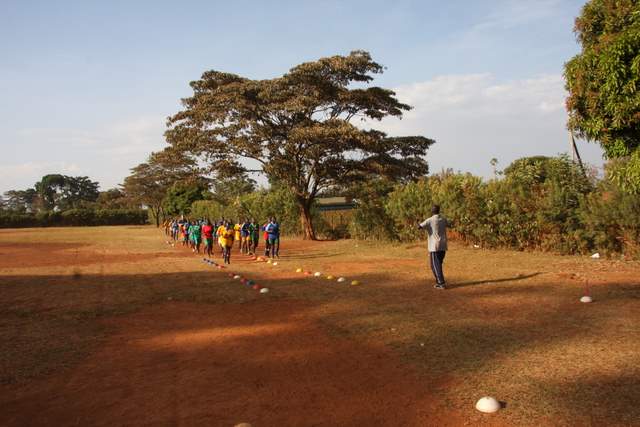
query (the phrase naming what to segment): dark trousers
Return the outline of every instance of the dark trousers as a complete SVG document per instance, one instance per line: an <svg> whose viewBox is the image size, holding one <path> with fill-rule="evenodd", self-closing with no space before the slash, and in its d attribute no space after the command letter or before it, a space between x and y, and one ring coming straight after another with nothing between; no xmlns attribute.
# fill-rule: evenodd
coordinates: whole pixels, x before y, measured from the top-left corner
<svg viewBox="0 0 640 427"><path fill-rule="evenodd" d="M435 278L438 284L445 284L445 280L443 271L442 266L446 253L446 251L438 251L434 252L429 252L430 260L430 265Z"/></svg>

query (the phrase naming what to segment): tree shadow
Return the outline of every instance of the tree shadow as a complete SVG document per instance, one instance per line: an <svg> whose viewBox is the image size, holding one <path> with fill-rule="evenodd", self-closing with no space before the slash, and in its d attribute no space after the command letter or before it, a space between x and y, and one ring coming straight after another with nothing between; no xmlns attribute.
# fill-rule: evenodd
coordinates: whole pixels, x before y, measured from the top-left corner
<svg viewBox="0 0 640 427"><path fill-rule="evenodd" d="M530 274L504 278L495 279L477 280L475 281L459 282L448 286L451 288L457 288L475 285L508 282L518 281L528 279L543 274L542 272L536 272Z"/></svg>

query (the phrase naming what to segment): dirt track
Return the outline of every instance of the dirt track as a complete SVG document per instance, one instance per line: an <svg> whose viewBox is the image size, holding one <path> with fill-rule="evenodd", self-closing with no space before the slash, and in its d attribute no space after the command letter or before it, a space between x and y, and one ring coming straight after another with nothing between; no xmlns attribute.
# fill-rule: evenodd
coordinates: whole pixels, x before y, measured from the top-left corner
<svg viewBox="0 0 640 427"><path fill-rule="evenodd" d="M304 314L308 307L302 303L287 302L251 303L242 305L210 306L171 302L110 322L116 331L102 347L67 375L39 382L20 390L12 400L3 402L4 409L0 419L3 425L196 425L232 426L240 422L250 422L257 426L298 425L302 426L411 425L458 425L452 418L436 420L429 408L435 387L422 384L415 375L384 349L343 338L330 337Z"/></svg>
<svg viewBox="0 0 640 427"><path fill-rule="evenodd" d="M220 272L184 248L169 246L154 228L105 227L84 229L0 230L0 393L0 425L200 425L229 426L248 421L254 426L469 425L638 425L638 345L640 334L639 263L503 251L482 251L454 245L445 265L452 289L444 292L433 290L422 245L384 246L347 241L335 242L286 241L278 268L233 253L231 269ZM507 402L507 408L489 417L472 409L476 398L489 393ZM351 286L294 272L298 268L361 280L362 286ZM264 296L227 276L232 269L273 290ZM589 306L578 303L587 278L597 302Z"/></svg>

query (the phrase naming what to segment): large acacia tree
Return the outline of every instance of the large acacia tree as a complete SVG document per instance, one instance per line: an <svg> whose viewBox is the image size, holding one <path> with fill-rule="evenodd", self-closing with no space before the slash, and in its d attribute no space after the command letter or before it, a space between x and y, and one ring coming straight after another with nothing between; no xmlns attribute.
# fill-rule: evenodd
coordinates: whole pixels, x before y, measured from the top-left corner
<svg viewBox="0 0 640 427"><path fill-rule="evenodd" d="M565 65L566 86L568 91L567 106L570 115L569 128L577 132L579 136L600 143L608 158L624 157L629 155L640 147L640 3L636 0L591 0L583 8L580 15L575 22L575 30L578 40L582 46L582 51Z"/></svg>
<svg viewBox="0 0 640 427"><path fill-rule="evenodd" d="M316 239L310 212L314 201L320 191L366 179L373 174L388 176L400 181L413 179L429 172L424 156L433 140L421 136L391 137L380 131L354 126L354 120L375 121L388 116L399 117L411 107L398 101L393 91L369 85L375 75L383 72L383 67L374 61L366 51L355 51L346 56L334 56L298 65L281 77L265 80L254 80L218 71L206 71L199 80L191 82L194 95L182 100L184 109L168 119L167 142L180 153L190 153L219 176L250 172L263 172L270 180L284 184L293 192L299 205L305 238Z"/></svg>

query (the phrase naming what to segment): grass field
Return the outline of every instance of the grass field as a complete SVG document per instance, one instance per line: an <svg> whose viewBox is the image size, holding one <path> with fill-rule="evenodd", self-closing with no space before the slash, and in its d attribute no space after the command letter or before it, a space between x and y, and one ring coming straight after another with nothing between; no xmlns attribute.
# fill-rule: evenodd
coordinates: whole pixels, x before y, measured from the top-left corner
<svg viewBox="0 0 640 427"><path fill-rule="evenodd" d="M283 241L279 265L274 267L234 253L231 267L220 272L184 248L167 246L164 235L150 226L0 230L0 425L231 425L248 421L254 426L321 425L547 425L588 426L640 425L640 263L534 253L485 250L453 244L444 263L450 290L436 291L426 263L425 244L387 246L350 240L331 242ZM488 416L474 410L475 400L489 394L504 402L504 409ZM232 270L271 289L262 295L227 276ZM345 284L295 273L298 268L349 278ZM587 279L595 303L580 304ZM362 284L349 286L354 278Z"/></svg>

